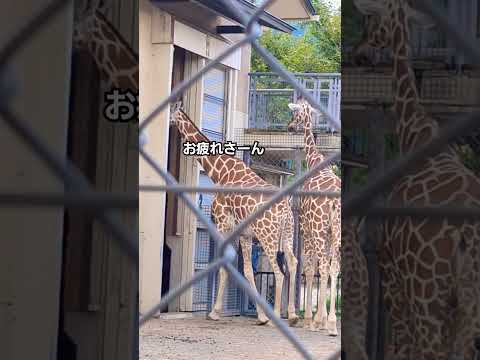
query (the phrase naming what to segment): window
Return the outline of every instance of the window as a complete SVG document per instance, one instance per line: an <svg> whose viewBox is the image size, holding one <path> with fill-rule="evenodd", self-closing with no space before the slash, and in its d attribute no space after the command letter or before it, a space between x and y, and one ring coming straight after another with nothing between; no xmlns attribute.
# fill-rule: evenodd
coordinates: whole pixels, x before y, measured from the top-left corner
<svg viewBox="0 0 480 360"><path fill-rule="evenodd" d="M212 69L203 77L203 99L201 129L210 141L218 141L223 142L225 137L225 124L227 116L227 101L228 73L226 69L220 66ZM214 299L213 295L218 285L218 280L211 276L207 279L198 283L193 286L193 311L210 311ZM194 268L195 272L202 270L212 258L215 246L209 235L202 226L204 226L198 223L197 228L195 250ZM224 301L224 314L230 314L234 315L239 313L239 292L237 288L234 284L228 284L226 290ZM214 194L199 193L197 199L197 203L205 214L209 217ZM214 184L204 171L200 171L198 186L213 186Z"/></svg>
<svg viewBox="0 0 480 360"><path fill-rule="evenodd" d="M210 141L224 141L224 132L226 117L226 105L227 71L219 67L211 69L204 77L203 103L202 118L202 131ZM213 185L211 181L203 171L200 174L199 184L204 186ZM213 198L213 194L199 194L199 200L211 200L208 202L203 201L204 206L209 206Z"/></svg>
<svg viewBox="0 0 480 360"><path fill-rule="evenodd" d="M202 126L202 130L211 141L224 141L224 125L226 118L226 92L227 74L225 70L221 68L213 68L204 76L204 96L203 103Z"/></svg>

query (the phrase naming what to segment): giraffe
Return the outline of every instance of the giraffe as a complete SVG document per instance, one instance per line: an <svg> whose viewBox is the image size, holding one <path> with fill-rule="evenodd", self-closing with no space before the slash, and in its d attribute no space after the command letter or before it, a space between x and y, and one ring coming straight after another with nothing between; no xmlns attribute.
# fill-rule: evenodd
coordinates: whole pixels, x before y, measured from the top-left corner
<svg viewBox="0 0 480 360"><path fill-rule="evenodd" d="M335 337L338 333L336 323L336 292L337 280L340 269L341 219L341 207L340 198L332 199L328 197L316 197L306 196L301 199L299 224L301 232L304 238L304 250L307 302L305 308L305 326L313 329L318 327L327 328L330 335ZM307 164L309 168L324 160L324 156L317 150L312 130L312 124L313 108L303 98L294 103L288 105L293 112L293 119L288 125L288 131L303 127L305 135L305 149ZM331 167L327 167L305 182L303 190L312 191L319 190L341 192L341 180L336 176ZM320 283L320 291L318 308L312 324L312 287L315 269L319 263ZM327 284L329 275L331 280L330 293L330 312L327 316L326 303Z"/></svg>
<svg viewBox="0 0 480 360"><path fill-rule="evenodd" d="M365 218L350 218L348 219L342 219L342 244L341 248L342 268L342 350L346 355L346 359L352 359L367 360L368 358L366 351L366 334L368 315L368 290L369 282L367 264L366 259L360 245L360 234L364 227L365 223Z"/></svg>
<svg viewBox="0 0 480 360"><path fill-rule="evenodd" d="M251 259L253 235L257 238L269 260L275 276L275 298L274 311L276 315L280 317L280 308L284 277L278 255L280 249L285 254L290 278L289 285L288 318L291 325L295 324L298 318L295 312L294 300L295 294L295 284L297 260L293 251L293 216L288 197L284 198L256 219L239 238L240 242L244 264L244 274L254 289L256 289ZM214 183L225 186L237 186L249 188L275 188L255 173L241 160L233 156L220 154L216 155L197 156L197 160ZM239 223L257 210L256 209L267 201L269 197L262 194L217 194L214 199L211 209L212 215L220 233L227 234L232 230L234 225ZM172 122L178 129L185 141L196 143L209 141L188 116L185 112L178 108L172 112ZM208 315L209 320L219 320L222 308L224 291L228 275L225 269L221 268L217 298L212 310ZM261 308L257 306L258 324L269 324L269 319Z"/></svg>
<svg viewBox="0 0 480 360"><path fill-rule="evenodd" d="M384 222L384 240L379 250L379 263L383 276L382 284L387 308L392 322L393 342L393 356L397 359L473 359L480 346L480 258L480 227L477 220L434 219L423 216L418 217L390 218ZM427 25L428 16L413 9L406 0L385 0L379 1L357 0L356 4L360 11L369 16L371 20L363 39L356 47L356 58L363 56L368 48L390 48L393 53L393 77L394 101L392 109L396 117L395 131L399 140L400 157L409 154L421 145L429 142L439 134L439 123L427 113L421 104L413 70L409 58L411 52L409 22L411 20ZM393 206L468 206L476 208L480 205L480 181L463 163L451 144L437 154L428 158L395 183L386 201Z"/></svg>
<svg viewBox="0 0 480 360"><path fill-rule="evenodd" d="M129 90L138 94L139 86L139 61L138 56L128 43L110 21L105 17L104 13L111 5L110 1L99 0L95 1L87 0L84 7L76 6L74 17L73 40L73 46L75 50L86 51L91 55L102 77L103 83L108 90L115 89Z"/></svg>

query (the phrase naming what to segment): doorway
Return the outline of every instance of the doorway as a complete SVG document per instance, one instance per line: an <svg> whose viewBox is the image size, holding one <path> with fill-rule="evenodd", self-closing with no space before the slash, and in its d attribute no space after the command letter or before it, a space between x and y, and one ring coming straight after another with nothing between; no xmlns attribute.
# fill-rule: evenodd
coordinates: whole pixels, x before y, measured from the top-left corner
<svg viewBox="0 0 480 360"><path fill-rule="evenodd" d="M169 291L172 284L170 284L173 249L169 247L166 240L168 236L177 236L177 227L178 199L175 194L166 192L166 217L163 252L162 267L162 283L161 294L162 298ZM169 128L168 154L167 165L168 172L178 181L179 180L180 166L181 142L180 134L175 126L170 125ZM171 89L173 90L177 85L183 81L185 69L185 58L186 50L175 46L174 51L174 57L172 73L172 82ZM167 311L169 307L164 307L161 311ZM182 100L180 97L175 100Z"/></svg>
<svg viewBox="0 0 480 360"><path fill-rule="evenodd" d="M90 291L93 219L90 213L72 208L64 211L62 268L60 298L60 309L57 358L64 360L77 360L77 346L74 340L67 332L65 326L65 317L68 312L89 312ZM68 126L67 149L67 156L86 177L90 183L94 184L96 179L98 128L98 111L99 105L97 97L92 97L91 93L99 93L100 77L94 61L88 53L82 52L75 52L72 57L72 81L70 99L70 117Z"/></svg>

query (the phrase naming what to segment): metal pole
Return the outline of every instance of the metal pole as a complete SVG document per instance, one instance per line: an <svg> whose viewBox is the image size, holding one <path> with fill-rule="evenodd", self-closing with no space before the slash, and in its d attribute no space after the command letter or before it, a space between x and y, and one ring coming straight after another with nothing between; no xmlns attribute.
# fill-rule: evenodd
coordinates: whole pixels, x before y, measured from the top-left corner
<svg viewBox="0 0 480 360"><path fill-rule="evenodd" d="M368 311L367 330L366 349L370 360L382 359L378 355L380 331L379 313L380 301L380 277L376 251L379 234L378 230L379 226L378 219L371 219L367 218L366 225L366 235L368 240L365 244L363 249L366 257L369 277L369 292ZM368 143L368 149L369 179L373 179L383 172L384 164L385 144L383 111L375 109L369 122ZM382 202L381 196L379 196L377 201Z"/></svg>
<svg viewBox="0 0 480 360"><path fill-rule="evenodd" d="M299 197L294 196L292 200L292 210L294 218L294 240L293 242L295 255L298 261L297 268L296 279L295 286L296 284L295 295L295 308L298 313L300 310L300 304L302 277L302 271L303 267L302 258L303 240L299 230ZM301 151L298 147L295 151L294 160L295 158L295 178L298 179L301 174L302 159L301 155Z"/></svg>

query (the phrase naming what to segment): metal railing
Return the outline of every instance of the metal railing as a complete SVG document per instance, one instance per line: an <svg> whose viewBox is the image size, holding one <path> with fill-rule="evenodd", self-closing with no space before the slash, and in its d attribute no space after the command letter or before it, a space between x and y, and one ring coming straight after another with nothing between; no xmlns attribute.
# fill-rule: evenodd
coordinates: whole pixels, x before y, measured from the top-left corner
<svg viewBox="0 0 480 360"><path fill-rule="evenodd" d="M441 46L436 47L412 47L411 51L410 60L417 62L435 62L446 65L451 66L455 65L455 49ZM392 53L390 49L367 49L367 55L371 57L375 57L378 62L383 63L391 63L392 59ZM353 63L354 47L350 46L350 47L345 46L343 50L342 58L343 64Z"/></svg>
<svg viewBox="0 0 480 360"><path fill-rule="evenodd" d="M293 183L271 194L271 198L258 208L256 212L235 227L229 235L223 236L187 194L198 189L182 188L176 181L144 148L148 140L145 130L163 110L183 92L220 61L242 46L251 44L272 68L300 94L324 114L330 126L340 132L339 118L332 117L327 108L257 42L262 30L257 21L261 11L273 1L267 1L251 16L244 14L234 0L220 0L239 16L246 28L245 37L231 46L196 74L176 87L167 99L162 99L154 111L140 122L139 155L165 180L166 186L149 189L140 184L140 191L175 191L203 223L218 246L220 255L188 281L166 294L159 303L140 317L139 322L140 327L174 298L183 293L193 285L221 267L225 268L231 277L264 311L285 337L289 340L305 359L314 359L307 348L283 321L276 316L267 302L262 299L231 263L236 256L231 244L246 227L273 204L297 190L304 181L332 162L340 158L339 152L318 164L301 176ZM49 144L42 140L37 133L12 111L11 98L16 95L13 80L7 76L7 64L18 51L61 10L71 1L65 0L54 0L19 31L0 50L0 115L2 120L49 168L55 176L64 182L68 191L63 193L19 194L0 194L2 207L21 206L81 207L90 211L101 224L112 233L120 246L138 266L138 233L129 232L120 219L107 209L138 206L138 199L129 195L109 195L96 192L81 173ZM391 185L405 172L429 156L434 155L449 143L477 127L478 113L473 113L445 127L434 140L396 162L390 169L373 181L355 196L346 200L343 205L343 215L401 216L421 215L426 216L465 216L476 218L480 216L478 209L384 208L372 208L375 197ZM416 5L429 14L457 45L480 64L480 50L469 43L444 14L427 0L417 0ZM239 192L238 189L214 188L210 191ZM328 358L335 359L340 357L339 350ZM136 342L138 335L134 334L132 341Z"/></svg>
<svg viewBox="0 0 480 360"><path fill-rule="evenodd" d="M318 311L320 298L319 299L320 285L320 274L314 274L313 291L313 298L315 300L312 304L312 311ZM337 280L336 294L335 298L336 302L335 306L336 310L336 314L337 316L341 315L341 274L339 274ZM300 311L305 311L305 305L307 301L306 284L306 277L304 273L302 275L302 286L301 284L303 294L302 301L300 305ZM329 304L331 297L329 296L330 290L330 286L327 289L327 294L326 300L327 308L329 308Z"/></svg>
<svg viewBox="0 0 480 360"><path fill-rule="evenodd" d="M262 73L258 72L249 74L250 79L249 86L249 129L281 130L285 132L287 123L291 120L291 112L288 107L288 103L296 102L300 94L298 90L293 87L291 83L280 76L276 73ZM299 84L308 90L314 99L325 107L331 117L340 123L340 109L341 75L336 73L332 74L326 73L296 73L294 75ZM322 114L316 114L313 120L313 128L315 132L332 128Z"/></svg>
<svg viewBox="0 0 480 360"><path fill-rule="evenodd" d="M393 103L395 93L392 85L394 80L390 70L386 70L381 73L377 71L369 73L350 71L346 71L343 75L344 88L342 94L343 101L347 102L368 103L374 102ZM421 82L419 86L420 97L423 104L434 103L457 104L472 104L476 99L467 98L460 90L460 86L470 85L457 74L447 71L443 71L436 73L426 71L422 73Z"/></svg>

